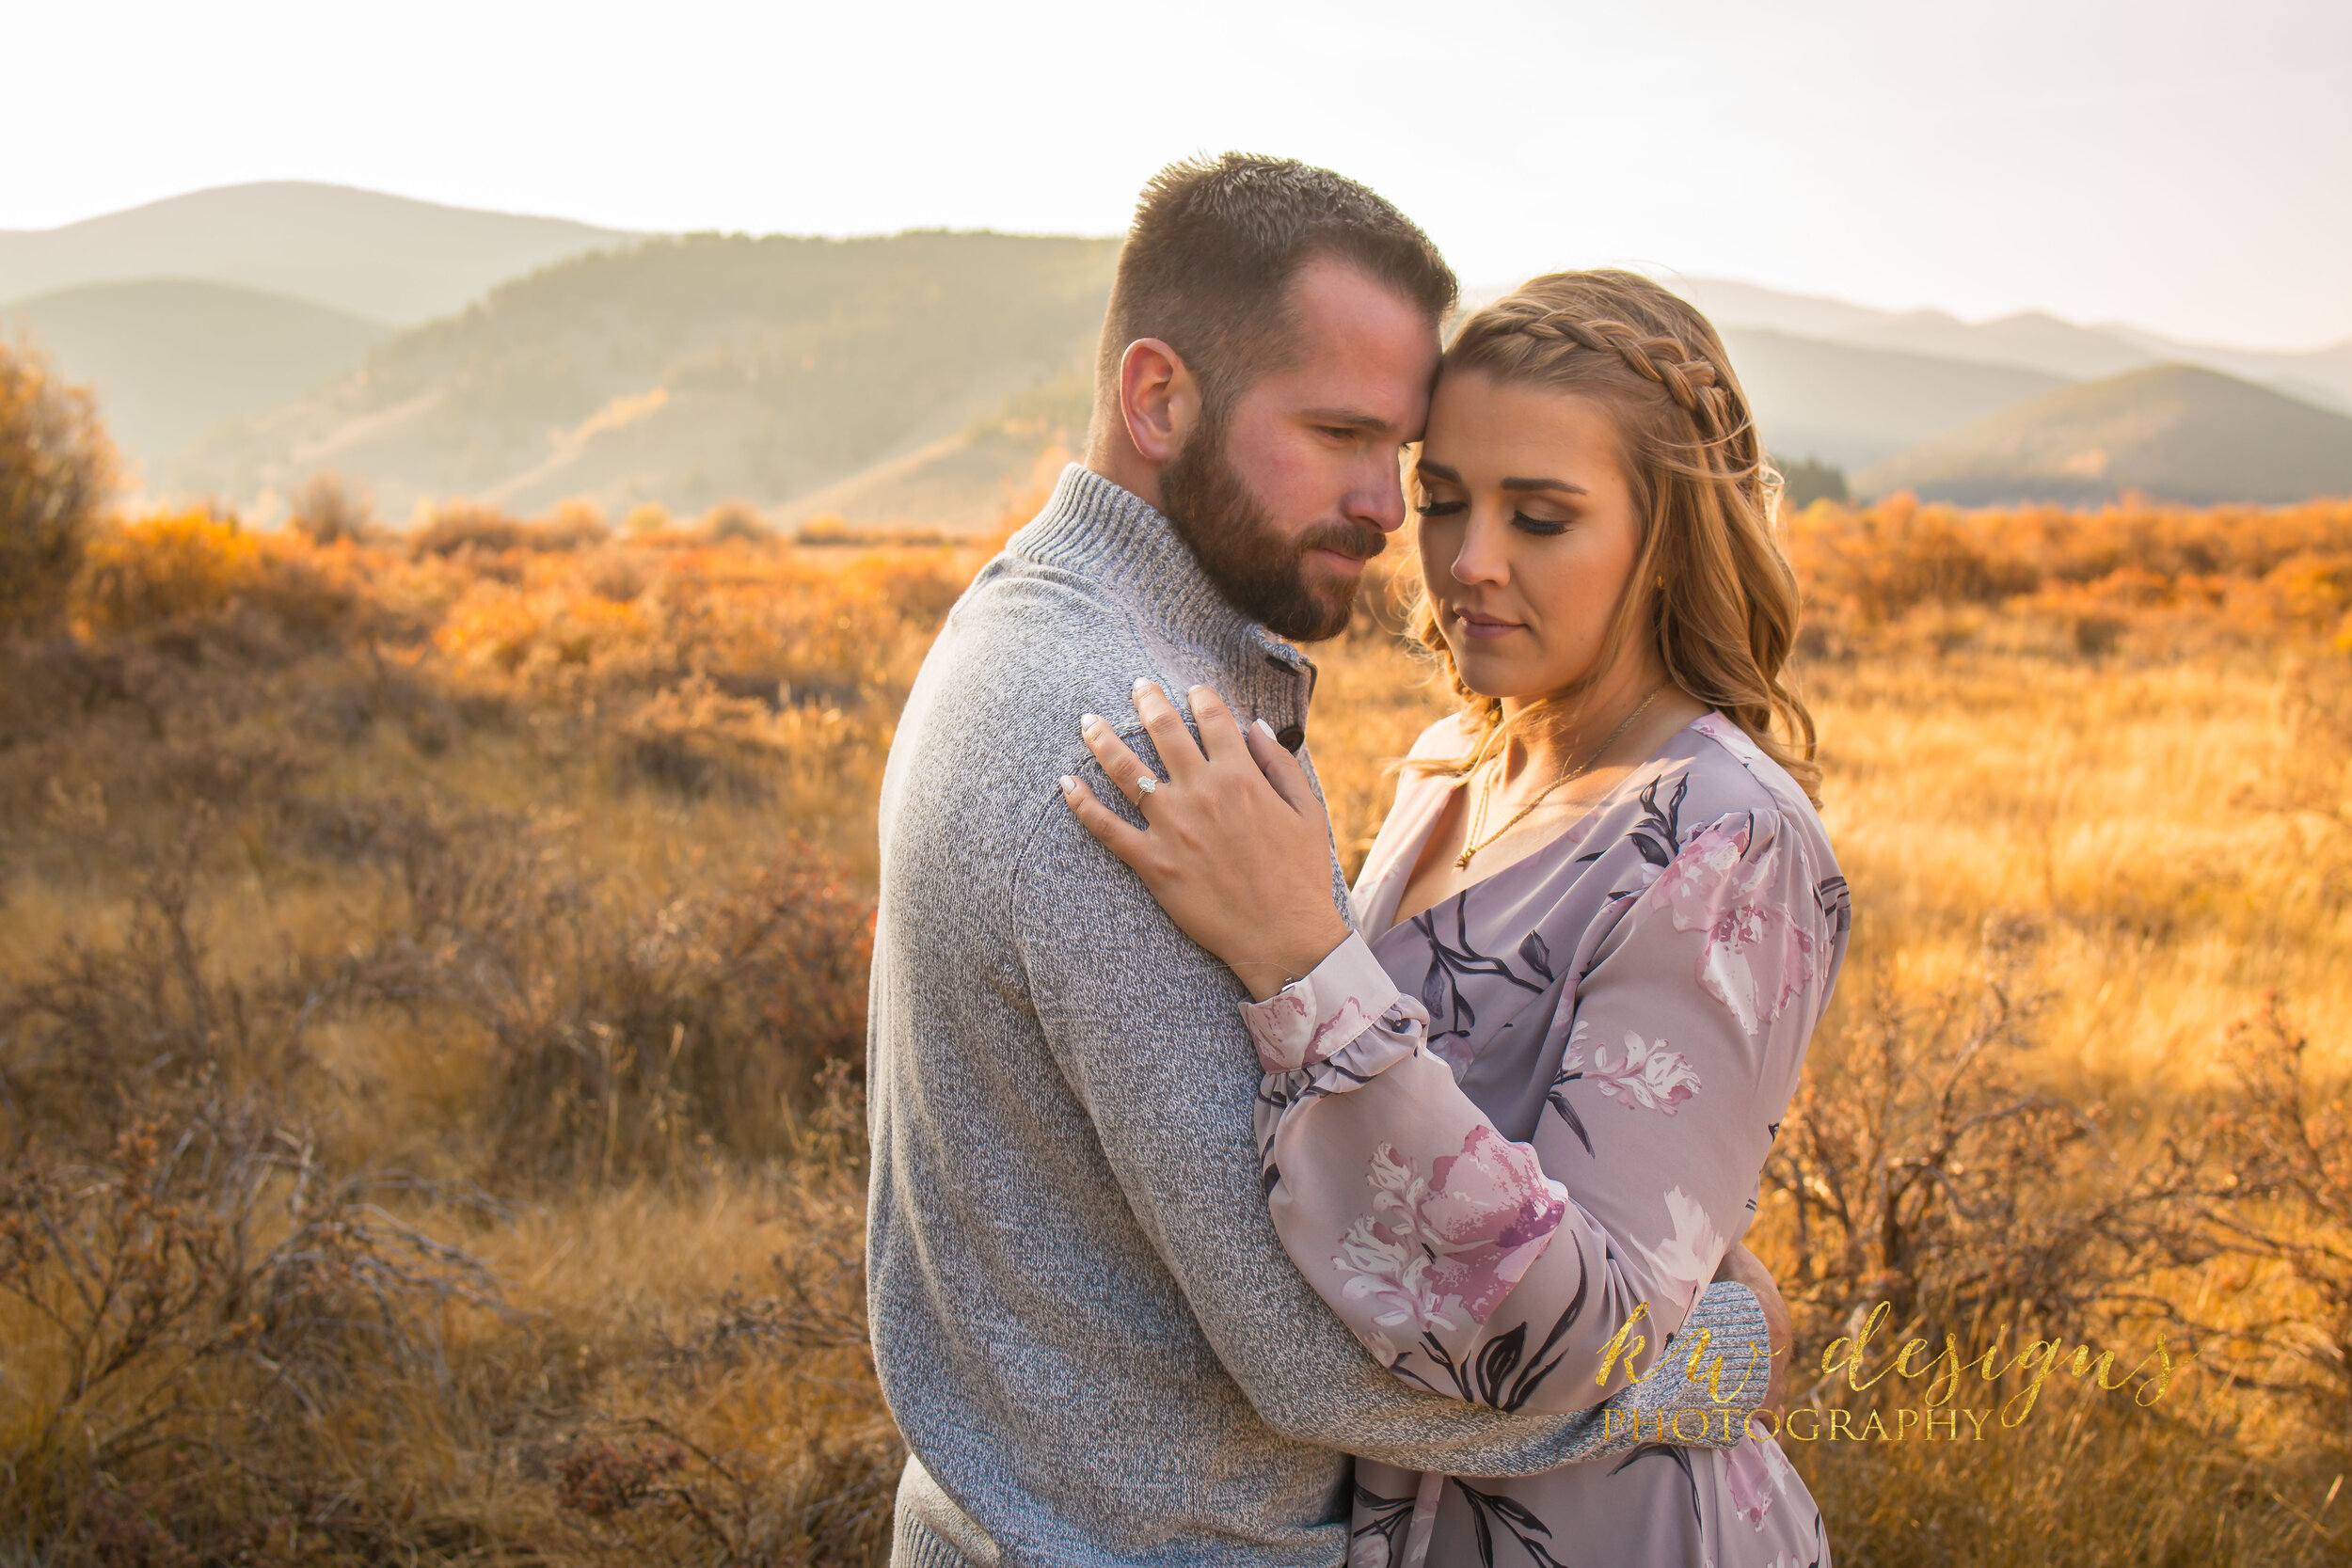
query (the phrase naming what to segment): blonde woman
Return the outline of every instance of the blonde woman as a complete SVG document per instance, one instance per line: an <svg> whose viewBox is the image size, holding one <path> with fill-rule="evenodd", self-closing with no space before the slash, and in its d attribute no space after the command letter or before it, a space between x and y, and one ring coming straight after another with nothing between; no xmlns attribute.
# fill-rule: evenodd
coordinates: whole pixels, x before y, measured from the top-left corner
<svg viewBox="0 0 2352 1568"><path fill-rule="evenodd" d="M1757 1178L1842 961L1850 921L1844 883L1816 809L1811 720L1783 677L1798 618L1795 583L1770 533L1771 476L1719 337L1690 305L1638 276L1598 272L1544 277L1471 315L1446 352L1411 480L1422 578L1417 627L1461 702L1413 746L1391 813L1352 891L1353 933L1329 904L1329 827L1309 778L1263 723L1246 733L1208 688L1188 693L1198 743L1165 693L1139 683L1136 700L1157 766L1089 718L1086 741L1146 827L1065 779L1070 804L1197 942L1234 969L1264 1076L1256 1122L1273 1222L1298 1268L1384 1367L1432 1394L1518 1411L1589 1408L1647 1371L1754 1215ZM1426 1475L1358 1461L1350 1564L1827 1564L1826 1530L1806 1489L1760 1423L1727 1451L1650 1441L1615 1457L1515 1481ZM1726 1380L1764 1372L1724 1346Z"/></svg>

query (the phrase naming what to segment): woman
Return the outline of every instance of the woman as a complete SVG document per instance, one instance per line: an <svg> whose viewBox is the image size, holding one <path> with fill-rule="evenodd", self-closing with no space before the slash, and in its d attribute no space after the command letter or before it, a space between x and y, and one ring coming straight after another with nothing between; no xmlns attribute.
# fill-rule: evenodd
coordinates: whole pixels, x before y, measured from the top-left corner
<svg viewBox="0 0 2352 1568"><path fill-rule="evenodd" d="M1265 1074L1257 1117L1273 1222L1302 1272L1387 1368L1437 1394L1521 1410L1587 1408L1647 1370L1754 1215L1757 1178L1842 958L1849 923L1845 889L1815 807L1811 720L1782 677L1798 618L1794 579L1770 536L1772 478L1717 334L1691 306L1638 276L1599 272L1543 277L1470 317L1446 353L1413 477L1422 582L1416 629L1451 679L1461 708L1422 734L1353 894L1354 936L1328 904L1328 824L1303 771L1262 726L1245 736L1211 690L1190 694L1205 756L1163 693L1139 686L1136 703L1169 775L1160 780L1097 718L1084 721L1089 746L1150 824L1138 831L1066 778L1072 807L1251 993L1243 1010ZM1649 1441L1615 1457L1518 1481L1423 1476L1359 1460L1350 1563L1825 1564L1826 1533L1807 1490L1760 1424L1728 1452ZM1761 1373L1724 1346L1726 1379Z"/></svg>

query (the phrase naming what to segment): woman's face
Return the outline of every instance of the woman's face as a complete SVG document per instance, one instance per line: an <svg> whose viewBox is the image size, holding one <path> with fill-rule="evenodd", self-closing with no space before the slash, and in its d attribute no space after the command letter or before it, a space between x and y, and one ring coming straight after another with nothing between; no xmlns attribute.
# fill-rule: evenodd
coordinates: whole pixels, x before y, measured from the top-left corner
<svg viewBox="0 0 2352 1568"><path fill-rule="evenodd" d="M1614 423L1599 404L1576 394L1503 382L1477 371L1448 371L1436 388L1416 471L1419 546L1427 592L1461 680L1482 697L1534 698L1565 688L1592 673L1639 550L1640 526L1629 486L1620 466Z"/></svg>

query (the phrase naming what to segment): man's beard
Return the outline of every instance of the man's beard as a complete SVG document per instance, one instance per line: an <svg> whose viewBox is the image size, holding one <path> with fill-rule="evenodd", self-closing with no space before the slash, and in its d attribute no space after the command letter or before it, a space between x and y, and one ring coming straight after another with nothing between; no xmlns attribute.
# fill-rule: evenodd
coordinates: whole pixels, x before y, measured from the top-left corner
<svg viewBox="0 0 2352 1568"><path fill-rule="evenodd" d="M1321 524L1294 539L1283 538L1226 455L1222 418L1210 416L1159 475L1165 512L1207 577L1230 604L1281 637L1309 642L1337 636L1349 623L1356 592L1353 580L1319 596L1308 583L1307 556L1315 549L1329 549L1353 559L1369 560L1387 547L1385 534L1357 524Z"/></svg>

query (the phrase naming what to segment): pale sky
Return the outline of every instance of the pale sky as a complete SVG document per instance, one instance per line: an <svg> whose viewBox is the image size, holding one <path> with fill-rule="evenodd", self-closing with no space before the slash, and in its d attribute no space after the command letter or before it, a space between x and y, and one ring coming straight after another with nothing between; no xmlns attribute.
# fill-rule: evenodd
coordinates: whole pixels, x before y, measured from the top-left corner
<svg viewBox="0 0 2352 1568"><path fill-rule="evenodd" d="M335 182L467 206L556 214L628 229L858 233L939 226L1042 232L1120 232L1142 179L1171 156L1236 146L1324 163L1375 185L1424 225L1473 285L1565 265L1629 264L1979 318L2028 308L2251 347L2303 348L2352 338L2352 5L2343 0L1851 0L1293 5L1278 0L1100 0L1010 6L416 1L12 2L8 19L9 118L20 135L0 177L0 228L42 228L209 185L283 178Z"/></svg>

